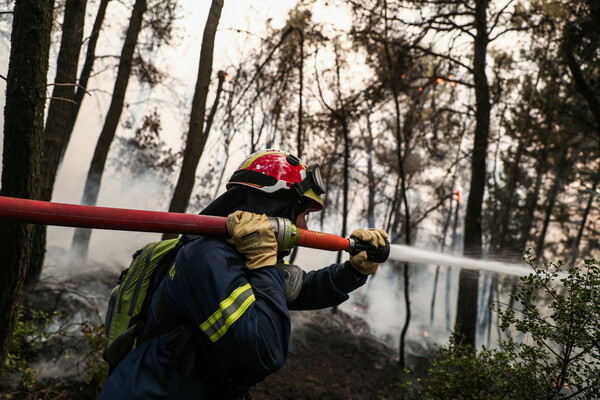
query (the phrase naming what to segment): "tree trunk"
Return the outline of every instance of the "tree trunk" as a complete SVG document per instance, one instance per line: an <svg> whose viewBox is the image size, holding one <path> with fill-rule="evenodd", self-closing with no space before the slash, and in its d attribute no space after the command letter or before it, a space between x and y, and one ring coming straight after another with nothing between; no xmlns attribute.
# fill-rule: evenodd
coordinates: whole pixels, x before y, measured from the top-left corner
<svg viewBox="0 0 600 400"><path fill-rule="evenodd" d="M470 256L478 257L482 256L482 205L486 181L486 159L488 143L490 113L491 109L488 80L486 74L486 54L488 42L487 21L487 10L488 0L476 0L475 11L475 21L476 33L474 47L473 75L474 79L476 103L476 122L474 144L472 155L470 191L467 204L464 233L464 253ZM479 272L461 270L460 275L456 322L459 328L459 332L465 336L465 344L475 345Z"/></svg>
<svg viewBox="0 0 600 400"><path fill-rule="evenodd" d="M373 229L375 226L375 202L376 192L375 183L376 179L373 166L374 150L374 141L371 123L370 120L371 109L369 107L369 111L366 116L368 137L366 140L367 162L368 195L367 215L368 227Z"/></svg>
<svg viewBox="0 0 600 400"><path fill-rule="evenodd" d="M342 84L340 70L340 65L339 61L340 55L336 52L336 68L337 86L336 90L338 97L338 101L339 109L335 111L334 116L338 120L341 125L343 140L343 179L342 194L343 198L342 213L342 226L341 237L347 237L348 208L349 194L349 176L350 172L349 168L350 154L352 148L348 120L348 114L345 107L344 101L341 95L341 88ZM337 256L337 264L341 263L342 252L340 251Z"/></svg>
<svg viewBox="0 0 600 400"><path fill-rule="evenodd" d="M502 255L508 243L512 243L515 241L509 238L510 233L509 231L510 217L512 209L513 201L519 178L520 170L520 164L526 142L525 138L519 138L518 145L515 154L513 163L511 164L510 171L508 175L508 180L506 184L505 195L502 203L501 204L500 217L498 223L498 231L497 242L494 250ZM515 250L514 246L510 246L510 251Z"/></svg>
<svg viewBox="0 0 600 400"><path fill-rule="evenodd" d="M41 171L40 183L41 191L40 200L49 201L51 200L62 147L64 143L68 117L72 111L77 77L78 60L82 42L87 0L67 0L65 6L61 44L57 60L57 69L51 101L49 105L44 134L43 161L45 166ZM38 281L42 271L46 246L46 234L47 230L45 225L35 225L31 259L26 281L27 285Z"/></svg>
<svg viewBox="0 0 600 400"><path fill-rule="evenodd" d="M457 231L458 227L458 220L460 209L461 202L460 201L460 197L459 197L456 202L456 206L454 210L454 215L452 231L452 238L450 247L453 252L459 245L459 239ZM464 237L463 240L464 242Z"/></svg>
<svg viewBox="0 0 600 400"><path fill-rule="evenodd" d="M54 4L52 0L17 0L14 6L10 61L7 77L4 133L2 185L0 192L1 196L36 199L40 193L38 182L41 172L41 153L43 138L44 116L50 37ZM30 259L33 234L33 225L3 222L0 226L0 253L3 261L2 276L0 282L0 370L4 367L17 318L22 289Z"/></svg>
<svg viewBox="0 0 600 400"><path fill-rule="evenodd" d="M132 14L122 50L110 106L92 158L85 185L81 205L96 205L103 173L108 153L116 132L123 107L126 92L131 72L133 55L141 28L144 14L147 8L147 0L136 0L133 9ZM91 233L90 229L77 228L75 232L72 245L72 254L77 258L85 260L87 256Z"/></svg>
<svg viewBox="0 0 600 400"><path fill-rule="evenodd" d="M595 92L586 80L579 64L573 52L576 44L581 41L581 38L577 38L574 34L574 27L569 23L565 29L565 33L561 47L563 57L570 71L577 90L584 98L593 116L596 123L596 132L600 140L600 102L596 97Z"/></svg>
<svg viewBox="0 0 600 400"><path fill-rule="evenodd" d="M108 4L111 0L101 0L98 9L91 33L88 42L84 64L80 74L79 80L74 100L75 104L72 106L68 121L62 148L59 159L59 169L62 162L76 122L78 114L86 92L89 79L92 72L95 59L95 51L100 31L102 27Z"/></svg>
<svg viewBox="0 0 600 400"><path fill-rule="evenodd" d="M544 135L544 139L540 153L539 160L536 171L536 181L533 190L528 198L526 206L527 213L525 215L521 231L520 246L521 249L526 249L531 229L533 223L535 210L537 206L540 191L542 183L542 178L546 168L548 152L547 144L549 135ZM552 123L547 125L551 127Z"/></svg>
<svg viewBox="0 0 600 400"><path fill-rule="evenodd" d="M552 186L548 194L544 219L541 232L540 232L536 248L536 257L541 260L543 259L543 252L545 243L545 239L550 221L551 216L553 211L561 182L562 174L567 157L568 151L568 146L566 145L561 153L560 161L555 165L555 178Z"/></svg>
<svg viewBox="0 0 600 400"><path fill-rule="evenodd" d="M181 169L169 208L169 212L185 212L194 186L196 170L206 142L209 131L203 130L204 124L206 101L209 89L209 84L211 79L215 36L224 2L223 0L212 0L203 35L197 80L192 105L189 130Z"/></svg>
<svg viewBox="0 0 600 400"><path fill-rule="evenodd" d="M440 265L437 265L435 271L432 292L432 296L430 308L430 326L432 326L434 322L434 316L435 306L437 294L438 281L439 279ZM443 253L445 248L446 242L447 233L452 216L453 206L453 197L449 197L450 205L447 216L444 221L442 238L440 251ZM452 186L455 184L453 182Z"/></svg>
<svg viewBox="0 0 600 400"><path fill-rule="evenodd" d="M299 100L298 109L298 120L297 143L297 157L301 159L303 151L303 89L303 80L304 71L303 73L304 63L304 37L303 33L300 29L296 29L299 35L300 39L300 49L299 72L299 89L298 102Z"/></svg>
<svg viewBox="0 0 600 400"><path fill-rule="evenodd" d="M593 186L590 192L587 204L583 214L581 223L579 227L577 236L573 244L573 252L571 262L571 266L574 266L579 255L579 249L581 241L587 220L589 216L594 199L597 194L596 191L599 177L596 173L593 178L594 180Z"/></svg>
<svg viewBox="0 0 600 400"><path fill-rule="evenodd" d="M342 111L342 127L344 148L343 161L343 184L342 191L343 189L342 222L342 226L341 237L347 237L348 206L349 188L349 169L350 147L351 149L348 125L346 120L345 111ZM337 256L337 263L341 263L342 252L340 251Z"/></svg>
<svg viewBox="0 0 600 400"><path fill-rule="evenodd" d="M393 83L391 86L394 100L396 125L395 127L396 149L398 164L398 171L400 182L400 189L405 212L404 217L404 223L405 243L410 246L411 243L410 212L406 190L406 175L404 169L404 162L403 145L401 123L401 116L399 100L398 98L399 94L396 87ZM405 355L406 337L411 318L410 295L409 291L410 285L409 279L410 273L408 262L403 264L404 297L406 312L404 324L400 334L399 347L399 364L401 368L405 368ZM384 48L389 69L393 71L397 70L393 66L390 48L388 38L388 9L387 0L384 0L384 16L385 32Z"/></svg>

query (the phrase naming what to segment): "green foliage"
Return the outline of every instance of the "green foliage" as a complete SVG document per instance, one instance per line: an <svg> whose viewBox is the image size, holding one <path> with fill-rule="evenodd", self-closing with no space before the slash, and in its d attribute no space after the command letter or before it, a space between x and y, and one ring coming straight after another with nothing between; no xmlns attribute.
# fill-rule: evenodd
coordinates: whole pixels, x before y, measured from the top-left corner
<svg viewBox="0 0 600 400"><path fill-rule="evenodd" d="M506 330L511 329L526 335L527 341L523 343L518 342L511 336L502 343L505 351L517 358L516 368L527 368L543 386L543 391L539 394L546 398L561 398L576 393L581 393L582 398L598 398L600 385L600 271L597 261L591 259L585 260L584 267L569 267L566 273L560 272L563 267L562 263L547 263L541 267L535 264L536 260L528 250L525 255L528 262L534 269L534 273L522 278L520 289L513 297L521 306L520 310L504 309L498 310L502 323L501 327Z"/></svg>
<svg viewBox="0 0 600 400"><path fill-rule="evenodd" d="M32 370L29 363L35 355L35 351L40 342L49 338L51 334L46 330L53 316L41 311L33 310L21 305L18 314L18 320L12 338L10 350L8 354L2 374L11 373L19 373L22 387L26 389L33 388L35 383L34 376L35 371Z"/></svg>
<svg viewBox="0 0 600 400"><path fill-rule="evenodd" d="M90 350L87 356L87 371L88 384L99 387L104 383L108 376L109 368L108 363L102 358L106 343L106 339L103 325L95 324L85 324L83 330L85 342L89 345Z"/></svg>
<svg viewBox="0 0 600 400"><path fill-rule="evenodd" d="M509 375L513 373L510 356L503 352L484 348L477 352L469 345L465 345L456 341L457 333L451 336L449 345L440 347L437 356L432 362L428 372L428 376L418 380L422 387L419 391L420 398L425 399L511 399L518 398L519 389L512 385Z"/></svg>
<svg viewBox="0 0 600 400"><path fill-rule="evenodd" d="M58 333L48 331L48 327L53 317L58 316L58 312L51 314L41 311L31 309L21 306L10 349L0 380L4 380L9 375L18 376L20 387L12 394L18 396L33 396L40 391L40 387L35 380L35 375L37 371L32 369L30 364L36 358L36 352L42 343L47 344ZM103 325L84 323L82 328L83 340L89 349L86 359L87 382L79 388L87 393L97 393L99 389L108 376L108 365L102 358L106 340ZM60 382L50 392L55 391L60 392L74 390L68 386L62 387L66 382ZM74 382L74 386L80 385Z"/></svg>
<svg viewBox="0 0 600 400"><path fill-rule="evenodd" d="M535 264L536 260L528 250L524 256L535 272L523 278L517 292L511 296L520 307L516 308L493 307L499 314L507 339L501 341L501 349L491 350L484 348L477 350L463 345L452 338L447 346L441 346L428 371L428 376L418 380L423 387L418 390L419 399L558 399L564 398L598 399L600 394L600 269L596 260L585 260L585 267L570 267L567 272L561 272L562 263L549 263L539 266ZM524 339L518 341L513 337L516 332Z"/></svg>

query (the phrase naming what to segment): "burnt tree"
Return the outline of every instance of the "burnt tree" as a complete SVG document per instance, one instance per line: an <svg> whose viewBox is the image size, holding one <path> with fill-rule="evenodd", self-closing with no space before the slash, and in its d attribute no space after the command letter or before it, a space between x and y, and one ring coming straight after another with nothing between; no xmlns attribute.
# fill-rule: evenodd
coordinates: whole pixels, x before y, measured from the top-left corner
<svg viewBox="0 0 600 400"><path fill-rule="evenodd" d="M131 73L134 52L142 26L143 17L147 7L147 0L136 0L133 9L122 50L110 105L92 159L86 180L81 205L95 205L98 197L102 176L110 147L114 138L124 104L125 96ZM72 245L72 252L75 257L86 260L91 233L91 229L77 228L75 232Z"/></svg>
<svg viewBox="0 0 600 400"><path fill-rule="evenodd" d="M177 182L169 208L169 212L185 212L194 186L196 170L206 142L209 131L204 129L205 121L206 104L212 72L214 45L215 37L223 6L223 0L212 0L203 35L199 64L198 75L191 109L190 122L181 170Z"/></svg>
<svg viewBox="0 0 600 400"><path fill-rule="evenodd" d="M87 90L87 86L91 75L96 57L96 48L100 32L102 28L108 5L111 0L101 0L98 8L90 36L89 35L84 63L79 76L78 86L77 86L73 105L68 119L67 126L59 159L59 168L63 159L75 125L80 108Z"/></svg>
<svg viewBox="0 0 600 400"><path fill-rule="evenodd" d="M87 0L67 0L65 6L60 49L58 54L55 81L45 126L42 158L44 163L39 182L41 189L40 199L46 201L51 200L61 152L66 138L67 122L73 108L77 78L77 71L80 49L81 49ZM33 248L27 278L27 283L33 283L38 280L42 271L46 245L46 234L47 230L45 225L36 225L34 232Z"/></svg>
<svg viewBox="0 0 600 400"><path fill-rule="evenodd" d="M39 197L40 189L38 182L42 168L40 155L42 147L50 37L54 4L53 0L20 0L15 2L11 43L11 51L7 79L5 111L2 184L0 195L13 197L34 199ZM33 226L28 224L11 223L3 222L0 226L0 251L3 261L3 276L0 282L0 368L4 367L17 318L23 284L30 259L33 234Z"/></svg>

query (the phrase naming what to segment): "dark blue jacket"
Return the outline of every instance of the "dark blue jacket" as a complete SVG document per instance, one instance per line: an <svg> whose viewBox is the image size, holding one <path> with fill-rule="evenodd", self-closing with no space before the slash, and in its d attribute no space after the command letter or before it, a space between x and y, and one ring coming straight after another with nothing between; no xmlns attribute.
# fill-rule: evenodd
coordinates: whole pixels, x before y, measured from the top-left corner
<svg viewBox="0 0 600 400"><path fill-rule="evenodd" d="M286 303L283 272L275 267L265 267L250 271L244 266L239 254L225 241L202 237L185 245L176 258L175 267L170 270L164 282L164 301L173 319L190 321L197 328L186 351L193 351L195 358L194 368L186 378L178 368L168 368L171 353L162 336L144 343L132 351L109 376L100 395L100 399L172 398L181 399L232 399L283 366L287 356L291 327L289 310L314 309L335 306L348 299L348 293L365 283L366 279L356 281L348 263L332 265L317 271L305 273L301 292L296 300ZM147 332L158 326L157 301L161 288L155 294L149 314Z"/></svg>

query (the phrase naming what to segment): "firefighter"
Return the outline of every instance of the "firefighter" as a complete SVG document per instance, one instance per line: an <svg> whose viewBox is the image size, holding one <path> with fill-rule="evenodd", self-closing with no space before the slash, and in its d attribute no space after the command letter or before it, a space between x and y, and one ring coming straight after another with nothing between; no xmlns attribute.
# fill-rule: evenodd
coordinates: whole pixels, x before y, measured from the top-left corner
<svg viewBox="0 0 600 400"><path fill-rule="evenodd" d="M162 398L185 399L250 399L249 388L283 366L287 356L291 327L289 310L319 309L338 305L349 298L348 293L363 285L379 266L362 252L350 257L349 261L306 273L295 267L281 265L287 253L278 251L276 239L268 217L281 217L294 221L298 227L306 229L306 214L322 210L324 190L318 165L308 167L292 154L277 150L266 150L252 155L240 165L227 184L227 191L203 210L200 214L226 216L230 240L205 237L187 238L187 244L179 251L174 266L153 297L145 332L150 332L149 338L128 354L110 375L101 392L99 399L131 399ZM385 246L386 231L374 229L357 229L350 235L377 247ZM166 320L181 322L176 329L161 329Z"/></svg>

